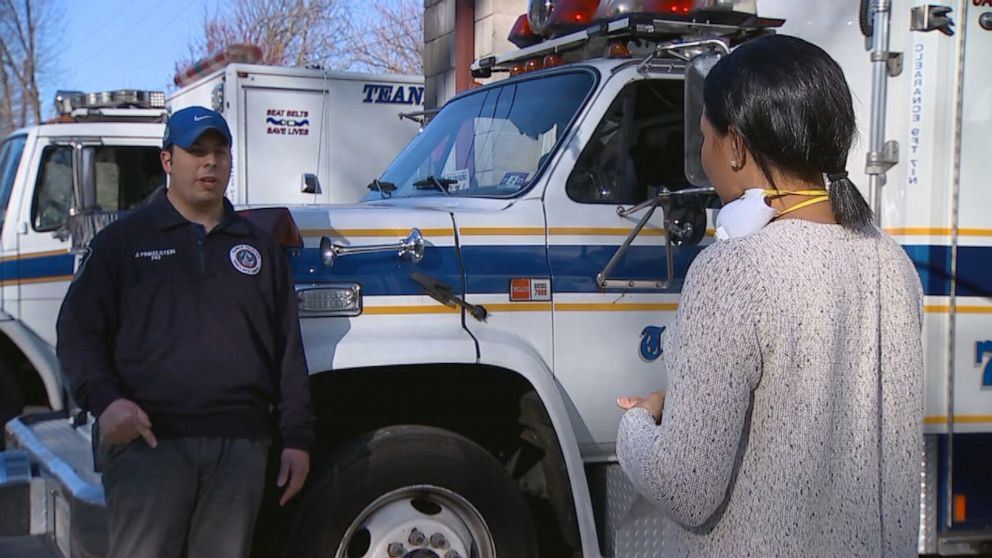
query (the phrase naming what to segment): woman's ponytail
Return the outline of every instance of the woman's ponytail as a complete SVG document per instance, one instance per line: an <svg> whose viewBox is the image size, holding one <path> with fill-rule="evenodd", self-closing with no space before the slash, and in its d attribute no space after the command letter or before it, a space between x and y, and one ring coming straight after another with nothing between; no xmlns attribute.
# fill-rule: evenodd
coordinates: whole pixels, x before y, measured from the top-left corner
<svg viewBox="0 0 992 558"><path fill-rule="evenodd" d="M834 216L838 223L848 229L868 235L875 235L877 230L873 222L873 212L864 198L850 179L846 171L827 174L829 185L829 198Z"/></svg>

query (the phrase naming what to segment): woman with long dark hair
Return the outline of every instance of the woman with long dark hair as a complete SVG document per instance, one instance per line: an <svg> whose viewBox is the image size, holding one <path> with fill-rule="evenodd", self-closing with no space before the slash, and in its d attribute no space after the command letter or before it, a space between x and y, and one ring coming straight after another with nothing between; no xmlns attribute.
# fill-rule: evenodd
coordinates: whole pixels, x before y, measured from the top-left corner
<svg viewBox="0 0 992 558"><path fill-rule="evenodd" d="M664 355L668 377L667 389L644 397L619 397L618 404L625 409L616 443L619 462L639 491L659 506L670 522L664 537L672 556L915 556L922 443L922 291L915 270L901 247L873 226L871 210L846 174L847 159L856 131L850 91L839 65L820 48L798 38L778 35L757 39L741 46L714 67L704 83L703 166L724 205L717 220L717 242L700 253L687 274L675 323L665 334Z"/></svg>

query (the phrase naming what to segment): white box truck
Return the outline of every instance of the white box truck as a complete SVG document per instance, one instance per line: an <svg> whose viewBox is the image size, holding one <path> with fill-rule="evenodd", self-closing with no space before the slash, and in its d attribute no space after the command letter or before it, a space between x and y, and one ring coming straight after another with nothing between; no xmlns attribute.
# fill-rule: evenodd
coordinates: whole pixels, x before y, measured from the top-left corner
<svg viewBox="0 0 992 558"><path fill-rule="evenodd" d="M186 74L189 82L167 98L166 105L172 111L194 105L210 107L224 115L232 131L235 158L228 197L235 205L346 203L358 201L367 192L366 185L380 174L392 159L420 131L418 122L400 116L421 111L423 102L423 78L419 76L334 72L317 69L235 63L200 76Z"/></svg>

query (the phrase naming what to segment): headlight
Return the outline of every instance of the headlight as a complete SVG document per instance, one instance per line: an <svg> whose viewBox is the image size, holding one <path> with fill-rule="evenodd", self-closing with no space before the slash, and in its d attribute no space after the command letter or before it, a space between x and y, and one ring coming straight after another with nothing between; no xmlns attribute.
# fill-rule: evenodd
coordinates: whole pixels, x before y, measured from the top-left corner
<svg viewBox="0 0 992 558"><path fill-rule="evenodd" d="M298 305L300 318L323 316L358 316L362 311L361 288L356 282L350 284L309 285L297 287Z"/></svg>

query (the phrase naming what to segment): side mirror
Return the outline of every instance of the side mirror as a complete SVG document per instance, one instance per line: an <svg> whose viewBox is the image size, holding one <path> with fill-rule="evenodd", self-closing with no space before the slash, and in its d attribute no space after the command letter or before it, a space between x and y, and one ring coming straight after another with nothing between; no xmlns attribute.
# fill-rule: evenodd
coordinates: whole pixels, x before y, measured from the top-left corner
<svg viewBox="0 0 992 558"><path fill-rule="evenodd" d="M686 65L684 85L685 89L685 152L684 167L687 181L694 186L706 186L710 184L703 170L701 156L703 137L699 127L699 122L704 110L703 95L703 86L705 79L709 72L724 55L721 51L715 49L705 51L692 57Z"/></svg>
<svg viewBox="0 0 992 558"><path fill-rule="evenodd" d="M82 212L74 213L69 216L66 228L72 241L70 251L74 253L79 253L86 249L98 232L126 213L121 211L88 210Z"/></svg>

